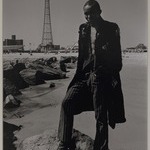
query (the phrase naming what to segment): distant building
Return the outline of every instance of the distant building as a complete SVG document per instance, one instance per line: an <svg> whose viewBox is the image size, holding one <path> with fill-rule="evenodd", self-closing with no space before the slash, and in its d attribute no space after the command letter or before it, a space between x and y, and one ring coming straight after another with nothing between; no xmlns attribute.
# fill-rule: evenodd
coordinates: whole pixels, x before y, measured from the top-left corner
<svg viewBox="0 0 150 150"><path fill-rule="evenodd" d="M36 49L35 51L38 52L43 52L48 53L55 50L60 50L60 45L53 45L49 46L48 43L46 46L42 46L41 43Z"/></svg>
<svg viewBox="0 0 150 150"><path fill-rule="evenodd" d="M23 40L21 39L17 40L19 39L16 39L16 35L12 35L12 39L5 39L3 42L3 52L12 52L23 51L24 49Z"/></svg>
<svg viewBox="0 0 150 150"><path fill-rule="evenodd" d="M54 46L54 50L60 50L60 45L52 45Z"/></svg>
<svg viewBox="0 0 150 150"><path fill-rule="evenodd" d="M132 53L138 53L147 52L147 47L143 44L139 44L135 47L126 48L126 49L122 51L125 53L127 52Z"/></svg>

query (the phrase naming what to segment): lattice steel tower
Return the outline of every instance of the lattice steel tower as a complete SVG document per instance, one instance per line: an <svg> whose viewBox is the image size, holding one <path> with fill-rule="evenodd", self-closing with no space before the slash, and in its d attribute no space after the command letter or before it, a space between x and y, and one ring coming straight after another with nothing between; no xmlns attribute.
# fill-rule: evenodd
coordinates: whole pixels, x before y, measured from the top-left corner
<svg viewBox="0 0 150 150"><path fill-rule="evenodd" d="M47 52L53 48L53 43L52 30L51 23L50 8L50 0L45 0L45 3L44 16L43 32L42 38L41 51Z"/></svg>

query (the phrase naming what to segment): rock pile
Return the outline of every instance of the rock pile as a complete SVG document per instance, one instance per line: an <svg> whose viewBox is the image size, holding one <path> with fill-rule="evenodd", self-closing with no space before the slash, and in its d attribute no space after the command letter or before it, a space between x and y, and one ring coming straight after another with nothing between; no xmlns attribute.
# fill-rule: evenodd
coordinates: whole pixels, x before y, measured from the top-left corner
<svg viewBox="0 0 150 150"><path fill-rule="evenodd" d="M3 68L3 93L5 93L4 99L3 102L5 100L6 96L8 96L10 93L12 96L16 96L20 94L22 93L18 90L23 89L28 87L31 85L37 85L45 83L45 80L49 80L60 79L66 78L66 74L67 70L66 69L67 65L65 64L73 63L73 65L76 59L71 57L62 57L60 61L58 61L56 57L52 57L48 59L40 58L37 59L33 58L31 59L27 58L17 59L11 60L11 63L9 60L5 61L4 59ZM54 85L49 86L52 87L54 87ZM69 67L72 68L74 67Z"/></svg>
<svg viewBox="0 0 150 150"><path fill-rule="evenodd" d="M57 131L55 130L49 130L51 131L46 131L42 134L33 136L34 137L30 137L21 142L22 143L18 146L17 150L57 150L57 148L59 144L59 142L57 138ZM93 150L93 143L94 143L92 139L88 136L76 130L74 130L73 133L71 146L71 150Z"/></svg>
<svg viewBox="0 0 150 150"><path fill-rule="evenodd" d="M19 60L7 61L4 60L3 67L3 76L4 86L4 90L6 94L7 95L11 94L15 96L21 93L19 90L19 89L23 89L27 87L29 87L29 85L36 85L45 83L45 80L60 79L65 78L66 76L66 74L57 67L56 66L59 64L57 58L53 57L52 58L46 59L41 58L39 59L26 59L24 58Z"/></svg>

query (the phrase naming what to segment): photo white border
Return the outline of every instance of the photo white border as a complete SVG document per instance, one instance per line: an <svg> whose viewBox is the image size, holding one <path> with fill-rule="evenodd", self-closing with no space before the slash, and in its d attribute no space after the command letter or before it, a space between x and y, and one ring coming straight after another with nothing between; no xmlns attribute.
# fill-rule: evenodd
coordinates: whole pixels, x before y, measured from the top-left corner
<svg viewBox="0 0 150 150"><path fill-rule="evenodd" d="M3 76L2 72L3 68L3 59L2 54L3 50L2 45L2 23L3 25L2 20L3 8L2 10L3 6L3 0L0 0L0 36L1 34L0 43L0 59L1 57L0 66L0 97L1 101L0 106L0 117L1 121L0 126L0 149L3 150Z"/></svg>
<svg viewBox="0 0 150 150"><path fill-rule="evenodd" d="M3 72L2 74L3 68L3 49L2 44L3 46L3 41L2 37L3 33L2 27L3 29L3 22L2 24L3 18L2 19L3 13L3 0L0 0L0 36L1 34L0 43L0 59L1 57L0 66L0 78L1 76L0 81L0 96L1 100L0 107L1 108L0 111L0 117L1 121L0 126L0 150L3 150ZM150 47L150 39L149 41L150 33L150 0L147 1L148 4L147 9L148 7L148 12L147 10L148 16L148 38L147 36L148 42L148 68L147 73L148 71L147 78L148 78L147 93L148 108L147 113L147 128L148 126L147 131L148 131L147 138L147 150L150 150L150 108L149 110L150 106L150 90L149 92L150 86L150 51L149 53Z"/></svg>
<svg viewBox="0 0 150 150"><path fill-rule="evenodd" d="M150 58L149 60L150 56L150 51L149 53L150 47L150 43L149 39L150 35L150 27L149 29L150 25L150 14L149 16L150 12L150 0L147 1L148 5L147 10L148 8L147 14L148 12L148 19L147 17L148 21L148 38L147 36L148 42L148 68L147 73L148 71L147 76L148 83L147 90L147 101L148 105L147 110L148 108L147 113L147 132L148 130L147 134L148 132L147 139L147 146L148 150L150 150L150 108L149 110L150 106L150 100L149 102L150 98L150 93L149 88L150 90L149 86L150 88Z"/></svg>

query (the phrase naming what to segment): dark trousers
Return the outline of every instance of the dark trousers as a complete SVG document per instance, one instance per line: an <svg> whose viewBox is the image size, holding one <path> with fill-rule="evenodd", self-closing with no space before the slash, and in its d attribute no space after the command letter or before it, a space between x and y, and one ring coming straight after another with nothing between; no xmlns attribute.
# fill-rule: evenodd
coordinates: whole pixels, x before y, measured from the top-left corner
<svg viewBox="0 0 150 150"><path fill-rule="evenodd" d="M103 92L99 81L93 80L92 81L90 77L88 78L90 79L78 82L75 84L68 90L64 99L61 106L60 119L58 131L58 136L59 140L69 145L69 144L71 140L73 125L74 115L78 114L84 111L93 110L95 111L96 127L96 134L94 144L94 150L108 150L108 132L107 113L107 105L105 101L104 100L102 92Z"/></svg>

